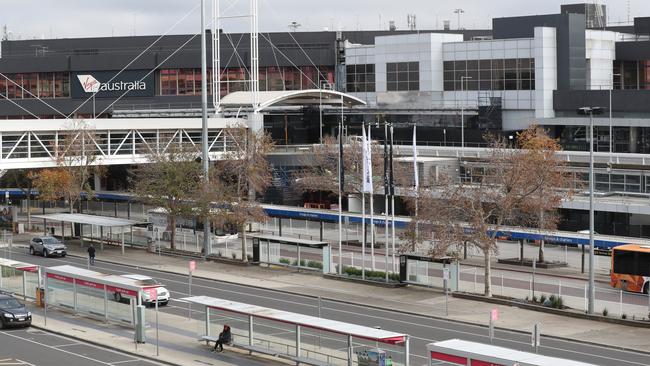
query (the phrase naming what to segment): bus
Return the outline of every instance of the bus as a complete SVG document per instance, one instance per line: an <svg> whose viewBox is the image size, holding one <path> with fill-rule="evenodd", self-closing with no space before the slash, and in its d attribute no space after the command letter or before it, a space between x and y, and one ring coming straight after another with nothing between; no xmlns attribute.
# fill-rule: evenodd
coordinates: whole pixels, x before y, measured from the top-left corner
<svg viewBox="0 0 650 366"><path fill-rule="evenodd" d="M648 293L650 278L650 245L631 245L625 245L617 246L612 249L612 268L610 272L610 286L631 292Z"/></svg>

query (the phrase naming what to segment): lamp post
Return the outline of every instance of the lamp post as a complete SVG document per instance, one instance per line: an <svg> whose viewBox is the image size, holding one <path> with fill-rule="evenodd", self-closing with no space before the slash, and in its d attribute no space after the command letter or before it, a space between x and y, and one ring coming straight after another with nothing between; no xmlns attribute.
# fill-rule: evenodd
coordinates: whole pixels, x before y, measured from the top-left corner
<svg viewBox="0 0 650 366"><path fill-rule="evenodd" d="M463 150L465 146L464 139L464 105L461 101L461 147ZM461 92L465 92L464 83L467 80L472 79L472 77L466 76L462 76L460 77L461 85Z"/></svg>
<svg viewBox="0 0 650 366"><path fill-rule="evenodd" d="M614 136L613 138L612 116L612 98L613 82L612 85L609 89L609 156L609 167L611 170L611 165L613 162L613 142ZM612 75L614 76L612 77L620 77L621 75L620 73L616 73Z"/></svg>
<svg viewBox="0 0 650 366"><path fill-rule="evenodd" d="M594 311L595 298L594 275L594 210L593 206L594 184L593 161L593 114L602 114L602 107L594 107L586 106L578 109L578 115L589 115L589 243L590 247L589 256L589 274L588 297L588 313L593 315Z"/></svg>
<svg viewBox="0 0 650 366"><path fill-rule="evenodd" d="M202 124L202 157L204 180L205 188L209 183L209 158L208 135L207 106L207 68L206 45L205 14L205 0L201 0L201 85ZM204 259L211 253L210 220L207 214L203 221L204 229L203 248L204 246Z"/></svg>
<svg viewBox="0 0 650 366"><path fill-rule="evenodd" d="M461 14L463 14L465 11L463 9L457 8L458 9L454 9L453 13L457 14L458 20L458 30L462 29L461 28L461 24L460 20Z"/></svg>

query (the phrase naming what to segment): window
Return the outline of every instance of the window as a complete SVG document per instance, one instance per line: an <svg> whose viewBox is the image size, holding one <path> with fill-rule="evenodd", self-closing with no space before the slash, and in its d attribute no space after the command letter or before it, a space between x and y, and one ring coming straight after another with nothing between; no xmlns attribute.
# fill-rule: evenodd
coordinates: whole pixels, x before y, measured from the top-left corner
<svg viewBox="0 0 650 366"><path fill-rule="evenodd" d="M359 64L357 65L346 65L346 91L354 93L371 92L375 91L375 64Z"/></svg>
<svg viewBox="0 0 650 366"><path fill-rule="evenodd" d="M647 264L650 263L650 253L624 250L614 250L614 265L613 272L619 274L624 274L646 276L650 275L650 266Z"/></svg>
<svg viewBox="0 0 650 366"><path fill-rule="evenodd" d="M509 59L475 60L445 61L443 64L444 91L450 91L473 90L534 90L535 86L534 81L535 77L534 66L534 59L529 58L525 59ZM463 83L461 86L461 78L463 78Z"/></svg>
<svg viewBox="0 0 650 366"><path fill-rule="evenodd" d="M387 63L386 67L387 73L387 91L418 91L420 86L419 83L419 62L403 62L399 63Z"/></svg>

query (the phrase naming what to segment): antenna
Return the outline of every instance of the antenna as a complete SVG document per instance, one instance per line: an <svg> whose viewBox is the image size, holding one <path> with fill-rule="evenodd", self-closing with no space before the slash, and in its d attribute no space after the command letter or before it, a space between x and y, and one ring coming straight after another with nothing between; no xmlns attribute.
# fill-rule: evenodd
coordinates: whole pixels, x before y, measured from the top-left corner
<svg viewBox="0 0 650 366"><path fill-rule="evenodd" d="M296 32L296 31L300 26L301 28L301 24L295 21L293 21L287 26L293 31L291 32Z"/></svg>
<svg viewBox="0 0 650 366"><path fill-rule="evenodd" d="M396 25L394 20L390 19L392 20L389 20L389 31L396 31L397 29Z"/></svg>
<svg viewBox="0 0 650 366"><path fill-rule="evenodd" d="M2 28L2 41L7 41L9 38L7 27L6 23Z"/></svg>
<svg viewBox="0 0 650 366"><path fill-rule="evenodd" d="M630 23L631 13L631 1L629 0L627 0L627 22Z"/></svg>
<svg viewBox="0 0 650 366"><path fill-rule="evenodd" d="M463 9L459 8L455 9L454 9L453 13L457 14L458 20L458 30L461 30L461 14L465 13L465 11Z"/></svg>
<svg viewBox="0 0 650 366"><path fill-rule="evenodd" d="M408 29L412 31L415 31L417 28L416 19L416 15L414 14L407 14L407 19Z"/></svg>

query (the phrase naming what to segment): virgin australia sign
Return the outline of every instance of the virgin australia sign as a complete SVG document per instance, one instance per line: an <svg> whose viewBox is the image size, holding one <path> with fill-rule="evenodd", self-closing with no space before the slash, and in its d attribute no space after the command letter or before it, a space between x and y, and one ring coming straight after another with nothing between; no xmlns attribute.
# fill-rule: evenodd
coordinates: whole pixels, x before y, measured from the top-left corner
<svg viewBox="0 0 650 366"><path fill-rule="evenodd" d="M154 80L153 73L141 71L106 72L106 71L75 74L76 80L72 82L72 98L85 98L90 97L94 92L97 98L141 97L154 96Z"/></svg>

